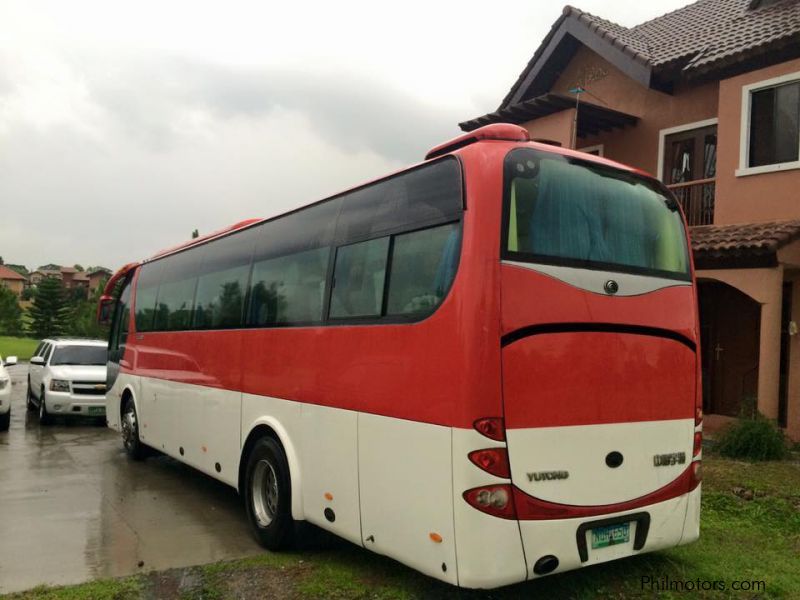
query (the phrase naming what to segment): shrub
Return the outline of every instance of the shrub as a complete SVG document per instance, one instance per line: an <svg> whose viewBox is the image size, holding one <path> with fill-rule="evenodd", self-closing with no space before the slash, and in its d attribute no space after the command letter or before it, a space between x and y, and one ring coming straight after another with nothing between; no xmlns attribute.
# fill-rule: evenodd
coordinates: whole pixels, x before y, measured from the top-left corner
<svg viewBox="0 0 800 600"><path fill-rule="evenodd" d="M779 460L785 458L788 452L787 444L782 431L776 424L759 413L753 419L742 418L724 430L720 438L717 448L720 453L727 457L762 461L769 460Z"/></svg>

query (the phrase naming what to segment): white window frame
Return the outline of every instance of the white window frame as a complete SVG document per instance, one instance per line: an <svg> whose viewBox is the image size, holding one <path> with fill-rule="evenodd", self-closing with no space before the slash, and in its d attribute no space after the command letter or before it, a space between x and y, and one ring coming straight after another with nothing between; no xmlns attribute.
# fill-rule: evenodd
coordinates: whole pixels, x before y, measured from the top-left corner
<svg viewBox="0 0 800 600"><path fill-rule="evenodd" d="M673 134L711 126L718 125L718 118L715 117L699 121L684 124L668 128L662 129L659 132L657 175L658 180L664 182L664 174L663 169L665 153L665 141L666 137Z"/></svg>
<svg viewBox="0 0 800 600"><path fill-rule="evenodd" d="M792 73L742 86L741 115L739 157L739 168L734 172L737 177L795 169L800 169L800 160L753 167L748 166L749 160L750 122L752 93L760 90L779 86L785 84L800 81L800 72ZM800 138L797 144L800 148Z"/></svg>
<svg viewBox="0 0 800 600"><path fill-rule="evenodd" d="M582 152L587 152L598 151L600 157L604 157L604 144L598 144L596 145L588 146L586 147L578 148L577 151Z"/></svg>

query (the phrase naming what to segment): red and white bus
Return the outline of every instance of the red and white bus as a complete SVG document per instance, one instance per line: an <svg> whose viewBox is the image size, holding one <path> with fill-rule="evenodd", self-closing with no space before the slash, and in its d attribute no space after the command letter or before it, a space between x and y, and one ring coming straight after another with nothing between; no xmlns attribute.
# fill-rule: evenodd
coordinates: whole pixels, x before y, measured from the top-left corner
<svg viewBox="0 0 800 600"><path fill-rule="evenodd" d="M697 302L685 225L677 203L664 186L646 174L602 158L531 142L524 128L503 123L479 129L431 150L422 164L272 219L247 221L124 267L108 283L99 314L113 314L106 417L135 459L150 446L238 489L257 539L270 550L290 544L296 522L305 520L438 579L464 587L489 588L694 541L699 536L701 433Z"/></svg>

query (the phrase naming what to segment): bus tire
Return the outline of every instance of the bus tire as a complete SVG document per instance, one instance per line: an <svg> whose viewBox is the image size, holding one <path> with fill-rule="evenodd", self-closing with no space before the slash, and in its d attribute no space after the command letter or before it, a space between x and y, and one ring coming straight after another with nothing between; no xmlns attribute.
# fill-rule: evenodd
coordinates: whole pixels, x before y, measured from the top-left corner
<svg viewBox="0 0 800 600"><path fill-rule="evenodd" d="M265 548L274 551L287 548L292 544L294 524L291 513L291 488L288 464L285 453L280 443L271 437L265 436L256 442L248 456L245 474L244 495L248 519L255 537L259 544Z"/></svg>
<svg viewBox="0 0 800 600"><path fill-rule="evenodd" d="M139 438L138 417L133 399L128 397L123 404L120 421L120 428L124 447L128 457L139 462L147 456L146 448Z"/></svg>
<svg viewBox="0 0 800 600"><path fill-rule="evenodd" d="M30 379L28 376L28 381L26 397L26 406L27 410L32 412L36 409L36 405L34 401Z"/></svg>
<svg viewBox="0 0 800 600"><path fill-rule="evenodd" d="M51 424L52 420L51 416L47 411L45 399L45 389L43 385L40 392L39 403L39 409L38 414L39 424L42 426L47 426Z"/></svg>
<svg viewBox="0 0 800 600"><path fill-rule="evenodd" d="M1 415L0 416L0 432L8 431L10 424L11 410Z"/></svg>

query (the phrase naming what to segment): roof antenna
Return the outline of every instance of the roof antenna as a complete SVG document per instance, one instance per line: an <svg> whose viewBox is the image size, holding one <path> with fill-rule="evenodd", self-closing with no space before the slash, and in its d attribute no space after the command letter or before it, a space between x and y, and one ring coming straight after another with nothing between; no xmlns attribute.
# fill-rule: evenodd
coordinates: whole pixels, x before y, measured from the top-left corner
<svg viewBox="0 0 800 600"><path fill-rule="evenodd" d="M572 126L571 139L571 149L576 149L576 143L578 124L578 116L580 100L580 95L586 91L586 90L579 85L575 87L568 90L568 92L576 95L575 113Z"/></svg>

